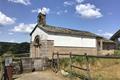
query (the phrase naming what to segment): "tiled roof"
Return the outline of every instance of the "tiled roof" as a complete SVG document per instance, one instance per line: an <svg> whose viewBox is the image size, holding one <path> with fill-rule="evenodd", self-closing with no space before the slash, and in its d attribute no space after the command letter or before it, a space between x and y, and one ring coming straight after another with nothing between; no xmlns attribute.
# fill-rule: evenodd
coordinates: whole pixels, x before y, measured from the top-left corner
<svg viewBox="0 0 120 80"><path fill-rule="evenodd" d="M120 37L120 29L109 39L114 40Z"/></svg>
<svg viewBox="0 0 120 80"><path fill-rule="evenodd" d="M103 42L115 43L115 42L106 38L103 38Z"/></svg>
<svg viewBox="0 0 120 80"><path fill-rule="evenodd" d="M49 25L41 26L42 25L37 25L39 28L48 33L56 35L61 35L74 36L78 36L91 37L100 37L101 39L101 37L93 33L86 31L77 30L71 29L60 27L53 26Z"/></svg>

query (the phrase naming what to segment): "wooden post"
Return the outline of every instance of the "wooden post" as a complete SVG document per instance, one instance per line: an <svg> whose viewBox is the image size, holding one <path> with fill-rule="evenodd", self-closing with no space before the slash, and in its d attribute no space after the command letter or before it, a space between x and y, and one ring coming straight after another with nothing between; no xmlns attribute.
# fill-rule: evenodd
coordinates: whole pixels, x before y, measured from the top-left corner
<svg viewBox="0 0 120 80"><path fill-rule="evenodd" d="M23 72L23 68L22 61L20 58L20 74L24 73Z"/></svg>
<svg viewBox="0 0 120 80"><path fill-rule="evenodd" d="M60 69L60 64L59 53L57 51L57 71L61 70Z"/></svg>
<svg viewBox="0 0 120 80"><path fill-rule="evenodd" d="M1 63L1 69L0 76L0 80L2 80L4 73L4 67L3 60L2 58L0 65Z"/></svg>
<svg viewBox="0 0 120 80"><path fill-rule="evenodd" d="M72 75L72 53L70 51L70 64L69 62L70 70L70 74ZM71 78L71 80L72 80L72 76Z"/></svg>
<svg viewBox="0 0 120 80"><path fill-rule="evenodd" d="M86 61L87 72L88 76L88 80L92 80L90 73L90 68L89 59L87 55L87 53L85 53Z"/></svg>
<svg viewBox="0 0 120 80"><path fill-rule="evenodd" d="M51 68L54 72L54 53L53 51L52 58L51 64Z"/></svg>
<svg viewBox="0 0 120 80"><path fill-rule="evenodd" d="M100 43L100 50L103 50L103 40L101 38Z"/></svg>
<svg viewBox="0 0 120 80"><path fill-rule="evenodd" d="M70 51L70 68L72 71L72 53Z"/></svg>
<svg viewBox="0 0 120 80"><path fill-rule="evenodd" d="M53 51L52 58L51 67L53 67L53 61L54 57L54 53Z"/></svg>

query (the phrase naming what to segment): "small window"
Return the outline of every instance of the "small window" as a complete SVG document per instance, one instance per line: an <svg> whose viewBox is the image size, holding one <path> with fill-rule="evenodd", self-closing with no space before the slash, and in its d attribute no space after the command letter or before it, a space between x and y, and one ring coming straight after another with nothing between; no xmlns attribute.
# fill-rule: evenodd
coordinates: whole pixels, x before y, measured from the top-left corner
<svg viewBox="0 0 120 80"><path fill-rule="evenodd" d="M37 36L36 36L34 41L35 45L40 45L40 38L38 34Z"/></svg>

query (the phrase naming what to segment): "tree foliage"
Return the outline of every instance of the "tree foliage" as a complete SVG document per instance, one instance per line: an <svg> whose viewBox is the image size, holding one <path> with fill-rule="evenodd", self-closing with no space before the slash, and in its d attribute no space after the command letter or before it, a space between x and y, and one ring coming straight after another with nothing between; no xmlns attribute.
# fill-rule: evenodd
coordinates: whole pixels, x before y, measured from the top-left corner
<svg viewBox="0 0 120 80"><path fill-rule="evenodd" d="M29 53L30 49L30 44L28 42L18 43L14 43L4 42L0 42L0 55L3 55L5 53L9 52L9 51L13 53L11 54L18 54L25 53Z"/></svg>

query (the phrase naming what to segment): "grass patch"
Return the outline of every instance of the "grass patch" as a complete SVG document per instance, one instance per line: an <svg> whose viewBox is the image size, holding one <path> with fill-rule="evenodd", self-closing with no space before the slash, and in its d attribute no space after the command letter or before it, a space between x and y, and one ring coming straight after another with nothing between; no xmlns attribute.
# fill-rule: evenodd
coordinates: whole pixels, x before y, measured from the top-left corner
<svg viewBox="0 0 120 80"><path fill-rule="evenodd" d="M114 55L116 56L120 56L120 50L115 50Z"/></svg>
<svg viewBox="0 0 120 80"><path fill-rule="evenodd" d="M95 58L89 58L90 68L90 73L92 77L93 80L120 80L120 66L119 68L120 64L120 59L111 59ZM86 68L86 58L84 57L79 56L75 57L72 57L72 61L73 65L83 68ZM60 60L60 65L62 68L63 69L69 72L71 71L69 65L70 59L68 58L64 58ZM86 79L87 73L85 71L73 68L72 72L71 72L73 76L78 77L84 78L85 77Z"/></svg>

